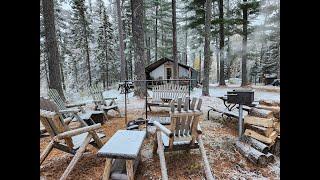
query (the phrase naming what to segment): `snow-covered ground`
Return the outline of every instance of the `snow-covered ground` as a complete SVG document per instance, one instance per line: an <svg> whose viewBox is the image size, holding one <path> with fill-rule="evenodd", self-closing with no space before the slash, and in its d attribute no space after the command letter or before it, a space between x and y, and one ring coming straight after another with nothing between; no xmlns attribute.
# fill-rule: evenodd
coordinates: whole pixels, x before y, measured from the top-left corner
<svg viewBox="0 0 320 180"><path fill-rule="evenodd" d="M233 84L228 84L224 87L220 87L215 84L210 84L210 88L209 90L210 96L202 96L202 88L194 88L190 95L191 97L195 97L202 98L203 102L202 109L205 113L209 110L208 106L212 106L220 109L224 109L223 101L217 97L226 95L228 91L235 89L239 89L241 85ZM280 88L277 87L279 90L273 91L268 91L269 86L252 86L251 88L254 92L255 101L258 101L262 99L280 101ZM145 99L141 99L137 97L133 96L133 91L127 95L127 110L144 110L145 106ZM120 94L120 91L118 91L116 86L111 89L103 92L104 97L117 97L116 102L119 108L124 110L125 106L125 98L124 94ZM75 93L66 95L69 101L73 103L92 103L92 97L86 92L81 93ZM152 98L152 91L149 90L148 93ZM235 108L235 113L237 110Z"/></svg>

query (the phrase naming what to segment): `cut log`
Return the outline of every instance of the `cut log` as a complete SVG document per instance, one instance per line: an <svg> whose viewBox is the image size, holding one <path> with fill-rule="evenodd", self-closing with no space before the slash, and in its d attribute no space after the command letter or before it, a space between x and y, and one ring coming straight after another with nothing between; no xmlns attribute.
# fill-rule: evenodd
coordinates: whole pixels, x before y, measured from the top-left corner
<svg viewBox="0 0 320 180"><path fill-rule="evenodd" d="M280 157L280 136L278 136L275 141L275 142L270 148L270 152L276 156Z"/></svg>
<svg viewBox="0 0 320 180"><path fill-rule="evenodd" d="M255 132L256 131L249 130L251 129L246 129L244 134L247 136L249 136L262 142L269 144L269 145L274 143L275 138L276 140L277 135L276 131L273 131L270 136L271 137L267 137Z"/></svg>
<svg viewBox="0 0 320 180"><path fill-rule="evenodd" d="M280 134L280 122L274 122L274 127L277 133Z"/></svg>
<svg viewBox="0 0 320 180"><path fill-rule="evenodd" d="M260 100L259 103L260 105L273 106L280 106L280 102L279 101L267 100Z"/></svg>
<svg viewBox="0 0 320 180"><path fill-rule="evenodd" d="M270 106L262 105L258 105L254 107L258 109L263 109L272 111L275 118L279 119L280 117L280 107L278 106Z"/></svg>
<svg viewBox="0 0 320 180"><path fill-rule="evenodd" d="M274 124L273 118L262 118L251 116L245 116L244 118L244 122L245 124L249 124L253 125L262 126L268 128L274 127L273 126L273 122Z"/></svg>
<svg viewBox="0 0 320 180"><path fill-rule="evenodd" d="M245 125L245 129L249 129L254 131L267 137L269 137L272 132L274 131L274 128L272 127L267 128L255 125L247 124Z"/></svg>
<svg viewBox="0 0 320 180"><path fill-rule="evenodd" d="M251 108L248 113L248 115L253 116L264 118L270 118L274 117L273 114L273 112L272 111L263 109Z"/></svg>
<svg viewBox="0 0 320 180"><path fill-rule="evenodd" d="M244 142L249 144L254 148L265 154L267 154L269 150L269 147L263 143L255 139L244 135L241 140Z"/></svg>
<svg viewBox="0 0 320 180"><path fill-rule="evenodd" d="M270 153L267 153L266 156L269 163L273 163L275 158L274 159L274 155Z"/></svg>
<svg viewBox="0 0 320 180"><path fill-rule="evenodd" d="M259 165L264 166L266 165L268 161L266 155L264 154L252 147L248 144L245 143L238 140L237 139L235 146L236 144L236 149L244 156L248 158L249 160L255 164Z"/></svg>

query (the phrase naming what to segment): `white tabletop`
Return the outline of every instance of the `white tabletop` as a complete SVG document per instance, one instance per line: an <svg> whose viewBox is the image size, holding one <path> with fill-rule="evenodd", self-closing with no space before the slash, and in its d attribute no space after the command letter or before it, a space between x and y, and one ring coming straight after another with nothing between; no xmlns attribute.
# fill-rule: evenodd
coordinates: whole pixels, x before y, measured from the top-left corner
<svg viewBox="0 0 320 180"><path fill-rule="evenodd" d="M110 158L135 159L138 156L141 146L145 137L146 133L145 131L120 130L118 130L109 140L98 152L98 156L102 156Z"/></svg>

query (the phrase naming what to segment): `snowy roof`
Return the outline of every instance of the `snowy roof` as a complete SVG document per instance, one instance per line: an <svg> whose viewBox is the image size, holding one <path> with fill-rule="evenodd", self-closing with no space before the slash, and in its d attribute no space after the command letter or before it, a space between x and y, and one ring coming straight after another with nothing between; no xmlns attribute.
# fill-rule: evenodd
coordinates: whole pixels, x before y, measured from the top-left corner
<svg viewBox="0 0 320 180"><path fill-rule="evenodd" d="M168 61L174 62L173 61L173 60L166 57L164 57L152 63L145 68L146 72L147 73L152 71L161 65ZM191 70L195 70L193 68L184 64L178 63L178 65L187 69L191 68Z"/></svg>

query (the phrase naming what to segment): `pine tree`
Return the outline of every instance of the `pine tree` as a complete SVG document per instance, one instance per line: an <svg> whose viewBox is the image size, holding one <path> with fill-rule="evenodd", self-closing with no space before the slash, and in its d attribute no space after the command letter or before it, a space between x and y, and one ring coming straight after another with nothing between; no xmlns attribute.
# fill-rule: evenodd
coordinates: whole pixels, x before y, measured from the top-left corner
<svg viewBox="0 0 320 180"><path fill-rule="evenodd" d="M73 11L72 19L70 23L71 23L71 37L73 40L75 44L75 49L73 49L77 52L73 52L77 63L81 62L82 61L82 57L81 56L85 57L84 61L86 62L84 63L80 63L80 67L76 69L86 72L89 78L83 77L82 76L80 82L84 82L88 79L87 85L91 86L92 84L92 78L90 60L90 44L89 44L93 39L93 34L92 36L93 31L91 28L89 22L92 20L88 20L87 15L87 8L85 5L84 0L73 0L71 3L71 7ZM81 84L79 88L84 88L86 85ZM83 74L82 72L81 75ZM78 76L77 79L79 78Z"/></svg>
<svg viewBox="0 0 320 180"><path fill-rule="evenodd" d="M134 73L136 77L136 80L144 80L146 79L145 74L145 60L144 37L143 16L143 0L131 0L132 18L132 27L133 39L135 62L135 69ZM144 82L136 82L135 84L135 88L134 95L138 96L142 98L142 97L146 96L145 92L146 88Z"/></svg>
<svg viewBox="0 0 320 180"><path fill-rule="evenodd" d="M44 19L45 39L46 50L48 54L48 58L49 80L49 88L53 88L57 90L60 96L64 99L65 99L63 92L61 83L59 58L59 54L57 42L56 37L55 21L54 12L54 7L53 0L42 0L43 15Z"/></svg>
<svg viewBox="0 0 320 180"><path fill-rule="evenodd" d="M203 82L202 95L205 96L209 96L209 77L211 66L212 60L211 62L210 41L210 36L211 16L212 15L211 8L212 3L211 0L206 0L205 9L206 10L205 17L205 38L204 55L205 53L204 62L204 73ZM201 64L200 65L201 67Z"/></svg>

